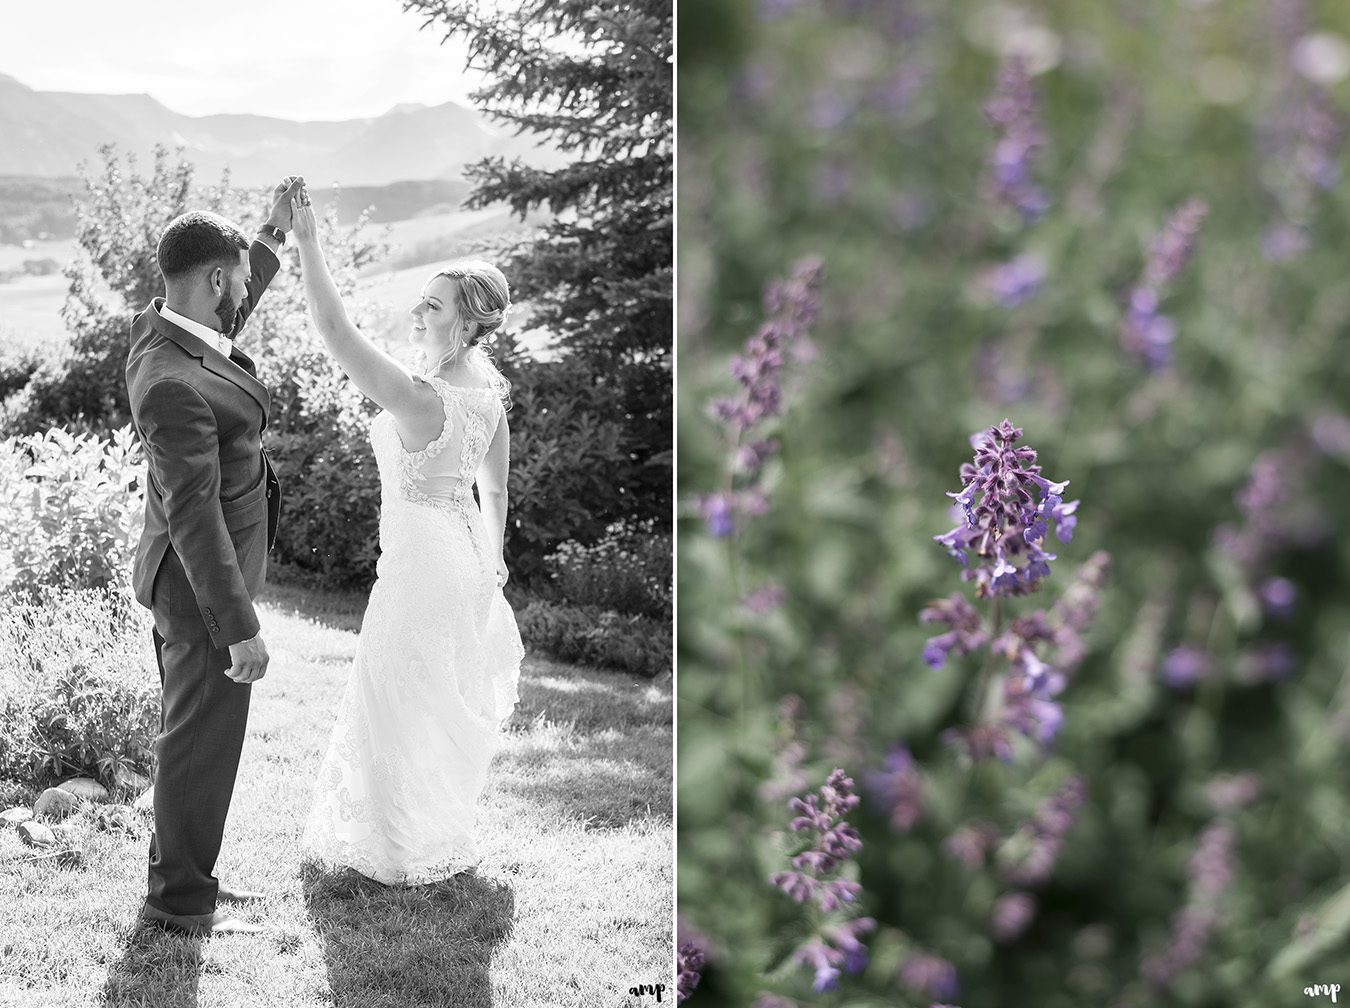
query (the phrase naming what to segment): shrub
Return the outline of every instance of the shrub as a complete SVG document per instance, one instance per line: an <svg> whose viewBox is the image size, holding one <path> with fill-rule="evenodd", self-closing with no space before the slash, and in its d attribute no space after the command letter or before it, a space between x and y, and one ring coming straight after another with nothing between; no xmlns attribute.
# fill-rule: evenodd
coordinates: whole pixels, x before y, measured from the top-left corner
<svg viewBox="0 0 1350 1008"><path fill-rule="evenodd" d="M26 386L40 365L40 359L32 350L16 351L10 348L2 348L0 352L0 403Z"/></svg>
<svg viewBox="0 0 1350 1008"><path fill-rule="evenodd" d="M89 434L72 434L59 428L26 437L0 440L0 590L32 594L43 588L102 588L127 584L143 516L142 456L130 429L124 426L105 440Z"/></svg>
<svg viewBox="0 0 1350 1008"><path fill-rule="evenodd" d="M655 677L671 669L672 640L670 623L640 615L619 613L594 606L573 606L545 600L533 600L517 608L516 616L522 637L528 647L544 651L560 660L593 664L648 677Z"/></svg>
<svg viewBox="0 0 1350 1008"><path fill-rule="evenodd" d="M113 589L43 590L33 600L10 599L0 612L0 763L0 776L19 777L89 775L111 786L119 767L145 772L150 768L160 709L149 616L125 591Z"/></svg>
<svg viewBox="0 0 1350 1008"><path fill-rule="evenodd" d="M671 617L672 571L671 536L656 533L653 520L634 523L617 522L608 526L603 537L590 546L571 540L564 542L543 561L551 580L550 597L575 606L591 606L668 621Z"/></svg>

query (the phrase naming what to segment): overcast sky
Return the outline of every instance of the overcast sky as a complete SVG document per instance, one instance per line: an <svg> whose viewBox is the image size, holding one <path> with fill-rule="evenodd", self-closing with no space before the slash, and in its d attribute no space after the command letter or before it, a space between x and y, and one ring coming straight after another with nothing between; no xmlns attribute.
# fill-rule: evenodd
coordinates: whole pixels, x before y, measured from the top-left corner
<svg viewBox="0 0 1350 1008"><path fill-rule="evenodd" d="M441 45L441 29L419 30L424 18L418 13L404 13L399 0L228 0L224 3L193 4L190 0L26 0L0 6L0 71L37 90L95 93L148 93L168 107L184 114L251 113L297 120L371 118L400 103L438 104L451 100L465 104L478 79L464 76L465 46L458 40Z"/></svg>

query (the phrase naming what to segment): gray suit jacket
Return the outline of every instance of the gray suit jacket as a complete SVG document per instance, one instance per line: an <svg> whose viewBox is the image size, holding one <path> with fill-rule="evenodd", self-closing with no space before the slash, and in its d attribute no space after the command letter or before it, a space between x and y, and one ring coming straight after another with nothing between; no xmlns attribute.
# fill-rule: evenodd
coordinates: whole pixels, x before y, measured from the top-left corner
<svg viewBox="0 0 1350 1008"><path fill-rule="evenodd" d="M148 459L145 522L132 573L136 599L152 610L157 630L168 640L198 640L206 636L218 649L252 637L260 631L252 600L264 583L267 553L275 538L279 515L280 488L260 442L271 404L267 390L257 379L254 363L237 348L228 362L200 339L161 316L162 298L157 298L133 319L126 375L133 421ZM250 248L251 277L231 336L237 334L280 267L275 254L259 241Z"/></svg>

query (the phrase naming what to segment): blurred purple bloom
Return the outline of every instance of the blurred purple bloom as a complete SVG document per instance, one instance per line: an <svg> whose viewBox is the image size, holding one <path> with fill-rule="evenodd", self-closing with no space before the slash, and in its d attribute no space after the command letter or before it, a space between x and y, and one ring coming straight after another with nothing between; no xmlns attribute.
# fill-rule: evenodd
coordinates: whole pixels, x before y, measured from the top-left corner
<svg viewBox="0 0 1350 1008"><path fill-rule="evenodd" d="M988 296L1006 308L1014 308L1028 302L1038 294L1044 283L1047 273L1046 265L1042 257L1029 253L1018 256L1006 263L988 269L979 276L978 285Z"/></svg>
<svg viewBox="0 0 1350 1008"><path fill-rule="evenodd" d="M878 804L886 810L892 827L896 832L909 832L922 817L924 805L924 784L922 775L908 750L902 745L891 746L881 769L870 771L865 779L865 785Z"/></svg>
<svg viewBox="0 0 1350 1008"><path fill-rule="evenodd" d="M1011 892L998 897L991 911L990 920L991 932L997 941L1006 943L1014 940L1022 934L1034 919L1037 908L1035 898L1024 892Z"/></svg>
<svg viewBox="0 0 1350 1008"><path fill-rule="evenodd" d="M1141 964L1141 975L1154 988L1160 991L1169 989L1179 976L1199 963L1207 950L1213 932L1222 919L1222 902L1233 876L1236 832L1232 824L1223 819L1208 824L1201 834L1188 864L1189 889L1188 902L1173 917L1170 935L1163 950L1145 958Z"/></svg>
<svg viewBox="0 0 1350 1008"><path fill-rule="evenodd" d="M999 831L992 823L984 821L974 821L960 827L944 840L943 847L947 854L968 867L975 868L981 867L1000 839Z"/></svg>
<svg viewBox="0 0 1350 1008"><path fill-rule="evenodd" d="M1167 686L1173 689L1187 688L1208 677L1212 671L1212 661L1209 654L1202 649L1191 645L1182 645L1175 648L1165 656L1160 666L1159 672L1162 679Z"/></svg>
<svg viewBox="0 0 1350 1008"><path fill-rule="evenodd" d="M1182 205L1170 216L1164 227L1151 244L1141 279L1128 298L1120 332L1121 343L1125 350L1139 359L1151 371L1161 370L1170 363L1175 331L1173 321L1159 312L1163 291L1176 280L1193 254L1200 227L1208 212L1207 203L1194 197Z"/></svg>
<svg viewBox="0 0 1350 1008"><path fill-rule="evenodd" d="M874 929L876 922L871 918L864 917L823 928L821 934L808 940L794 952L793 960L814 970L813 990L818 993L836 989L841 973L858 974L865 968L868 960L867 952L860 939L861 935Z"/></svg>
<svg viewBox="0 0 1350 1008"><path fill-rule="evenodd" d="M762 426L783 414L783 370L789 362L808 359L814 352L808 333L819 312L819 288L824 268L818 259L808 259L797 263L789 280L767 286L763 303L768 318L746 343L742 353L732 358L730 372L740 385L737 395L715 399L710 405L711 415L719 422L732 446L732 479L740 478L741 486L704 495L698 503L711 535L726 538L737 531L739 518L761 515L767 511L768 501L757 481L765 464L777 449L774 441L762 435Z"/></svg>
<svg viewBox="0 0 1350 1008"><path fill-rule="evenodd" d="M975 762L982 762L992 758L1008 764L1013 758L1012 738L1007 727L1001 724L977 724L972 726L950 728L943 732L941 738L947 744L956 746L965 751L968 758Z"/></svg>
<svg viewBox="0 0 1350 1008"><path fill-rule="evenodd" d="M916 949L908 955L900 967L899 976L901 983L917 996L949 998L959 994L959 980L954 966L946 960L934 954Z"/></svg>
<svg viewBox="0 0 1350 1008"><path fill-rule="evenodd" d="M986 118L999 133L991 157L991 192L996 200L1017 210L1026 221L1037 220L1049 206L1049 199L1033 178L1034 159L1046 141L1040 121L1039 99L1033 86L1027 65L1021 56L1013 55L1004 62L999 71L994 93L984 107Z"/></svg>
<svg viewBox="0 0 1350 1008"><path fill-rule="evenodd" d="M749 593L743 598L742 603L750 612L758 616L764 616L782 608L786 601L786 589L780 583L772 582L762 585Z"/></svg>
<svg viewBox="0 0 1350 1008"><path fill-rule="evenodd" d="M1069 778L1061 788L1038 804L1031 817L1020 826L1014 836L1020 838L1023 842L1008 846L1021 852L1016 860L1002 864L1002 876L1012 884L1029 888L1038 887L1048 881L1061 852L1065 837L1076 821L1079 809L1087 799L1086 781L1080 776L1076 775Z"/></svg>
<svg viewBox="0 0 1350 1008"><path fill-rule="evenodd" d="M1248 772L1228 775L1217 775L1206 784L1205 791L1207 802L1219 813L1236 811L1248 806L1258 798L1262 789L1262 781L1258 774Z"/></svg>
<svg viewBox="0 0 1350 1008"><path fill-rule="evenodd" d="M919 618L921 622L942 624L949 628L948 632L933 637L926 642L923 654L924 662L934 669L941 668L952 653L959 657L967 655L983 646L986 639L979 614L962 595L957 594L945 599L934 601L920 611Z"/></svg>
<svg viewBox="0 0 1350 1008"><path fill-rule="evenodd" d="M1287 619L1292 615L1296 607L1298 594L1296 585L1291 581L1282 577L1270 577L1261 582L1257 589L1257 595L1266 614L1275 619Z"/></svg>
<svg viewBox="0 0 1350 1008"><path fill-rule="evenodd" d="M677 1003L681 1003L688 999L698 985L705 962L705 954L703 949L693 942L680 945L677 958Z"/></svg>
<svg viewBox="0 0 1350 1008"><path fill-rule="evenodd" d="M1260 240L1261 255L1268 261L1277 263L1290 261L1302 255L1312 246L1311 238L1306 228L1281 220L1262 233Z"/></svg>
<svg viewBox="0 0 1350 1008"><path fill-rule="evenodd" d="M1079 666L1086 655L1086 646L1082 637L1095 619L1101 593L1110 577L1111 563L1110 555L1104 551L1097 551L1081 566L1074 579L1047 615L1054 628L1052 632L1056 651L1054 665L1067 675Z"/></svg>
<svg viewBox="0 0 1350 1008"><path fill-rule="evenodd" d="M934 539L946 547L951 555L964 565L963 579L976 581L976 596L1027 594L1037 589L1039 581L1050 573L1049 562L1056 558L1042 549L1049 523L1055 522L1058 537L1065 542L1069 534L1060 523L1078 506L1076 500L1066 506L1061 496L1067 483L1052 483L1041 476L1034 449L1014 446L1024 433L1005 419L1000 425L971 436L976 450L974 464L964 463L961 468L962 491L948 494L961 506L967 522ZM971 567L972 556L979 562Z"/></svg>
<svg viewBox="0 0 1350 1008"><path fill-rule="evenodd" d="M802 766L806 756L806 746L800 736L800 725L804 712L803 702L796 695L787 695L780 700L777 712L777 745L775 749L772 775L760 787L760 797L766 801L778 801L789 796L798 794L810 784L811 776Z"/></svg>
<svg viewBox="0 0 1350 1008"><path fill-rule="evenodd" d="M1283 641L1257 642L1238 655L1236 671L1238 680L1251 684L1278 682L1291 678L1298 669L1298 656L1292 645Z"/></svg>
<svg viewBox="0 0 1350 1008"><path fill-rule="evenodd" d="M1327 455L1343 459L1350 458L1350 418L1339 412L1325 411L1317 415L1312 422L1310 433L1312 439L1318 450Z"/></svg>

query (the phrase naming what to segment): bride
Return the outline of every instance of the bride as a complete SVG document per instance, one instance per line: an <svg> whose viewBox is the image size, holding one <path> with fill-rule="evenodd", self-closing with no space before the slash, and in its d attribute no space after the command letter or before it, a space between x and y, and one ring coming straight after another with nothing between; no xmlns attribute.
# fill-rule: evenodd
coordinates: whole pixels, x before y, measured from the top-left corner
<svg viewBox="0 0 1350 1008"><path fill-rule="evenodd" d="M523 648L512 611L501 590L508 577L503 555L509 439L504 403L508 385L478 344L500 325L510 300L506 280L497 268L480 260L455 264L430 278L412 312L411 340L429 363L424 375L414 373L374 345L350 321L326 264L307 194L291 208L310 313L332 356L361 391L384 409L371 423L370 436L381 480L380 557L351 672L316 787L301 845L318 858L348 866L385 884L414 885L447 878L478 863L473 832L476 806L505 721L515 706ZM481 511L470 492L477 482Z"/></svg>

